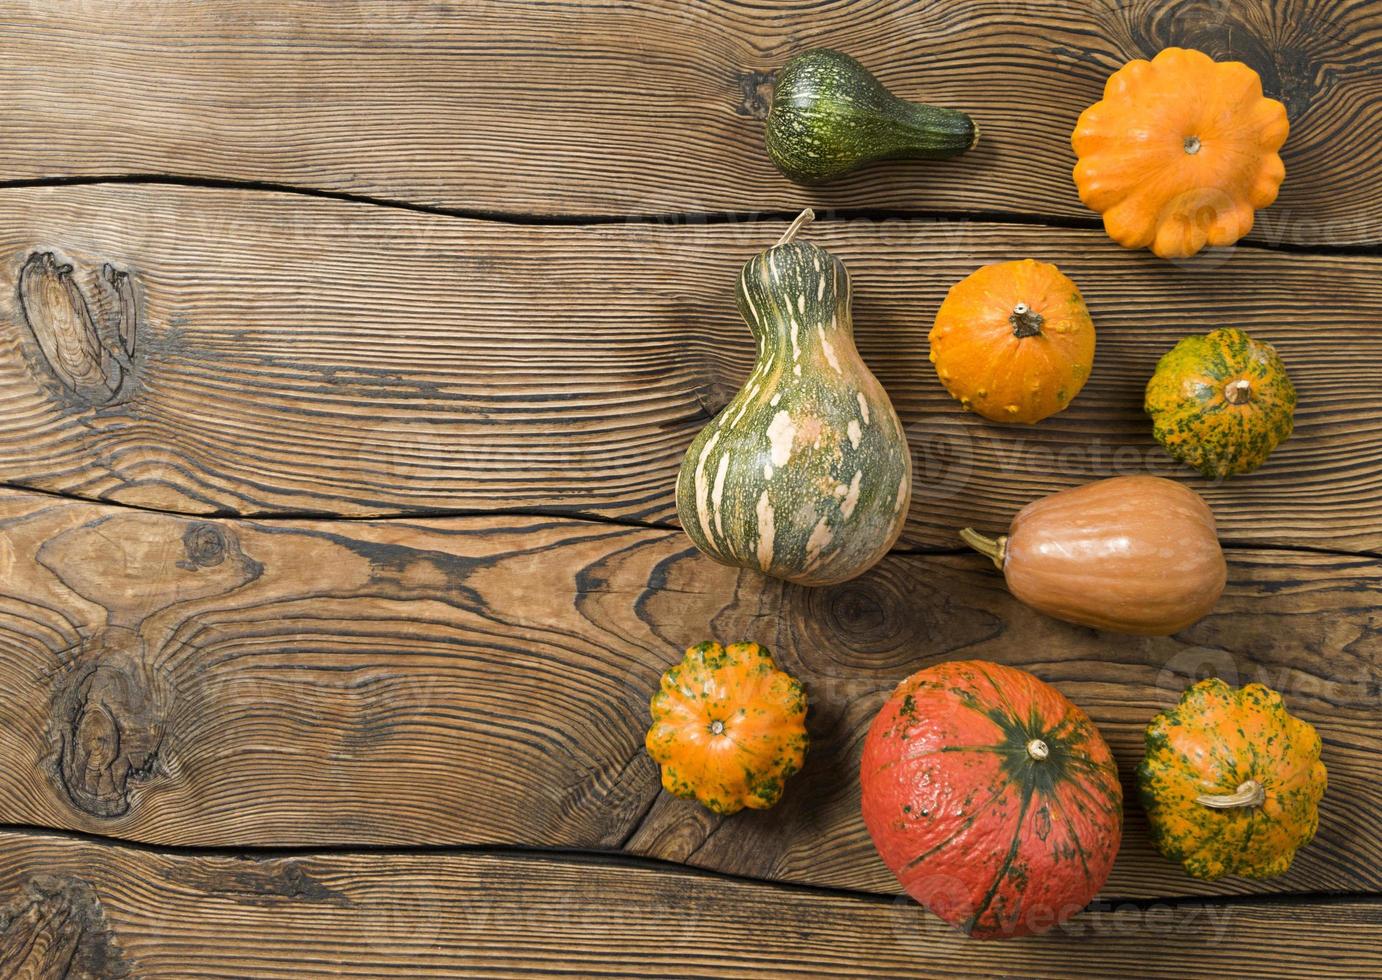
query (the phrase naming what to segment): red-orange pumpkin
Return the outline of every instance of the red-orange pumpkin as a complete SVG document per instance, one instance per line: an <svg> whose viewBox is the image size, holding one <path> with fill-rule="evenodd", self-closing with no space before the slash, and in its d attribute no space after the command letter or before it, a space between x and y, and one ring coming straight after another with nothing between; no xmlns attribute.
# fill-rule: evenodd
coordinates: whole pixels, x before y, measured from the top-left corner
<svg viewBox="0 0 1382 980"><path fill-rule="evenodd" d="M1043 932L1082 909L1103 886L1121 840L1122 795L1116 767L1105 741L1086 714L1053 688L1025 671L981 661L943 663L915 674L900 684L873 722L864 747L861 769L863 817L878 851L908 893L946 921L981 939Z"/></svg>

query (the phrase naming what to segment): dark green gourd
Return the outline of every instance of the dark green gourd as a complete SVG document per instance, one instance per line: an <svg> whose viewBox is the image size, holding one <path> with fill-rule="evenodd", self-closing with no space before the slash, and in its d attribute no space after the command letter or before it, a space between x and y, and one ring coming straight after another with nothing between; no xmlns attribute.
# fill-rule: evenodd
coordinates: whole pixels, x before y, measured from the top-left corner
<svg viewBox="0 0 1382 980"><path fill-rule="evenodd" d="M979 133L972 119L962 112L902 100L891 94L862 64L847 55L827 49L814 49L791 58L778 73L765 134L767 150L777 167L789 178L802 184L818 184L835 179L869 162L890 159L936 159L956 156L976 145Z"/></svg>
<svg viewBox="0 0 1382 980"><path fill-rule="evenodd" d="M843 263L816 245L791 240L811 214L809 209L798 218L780 242L744 264L737 287L738 308L757 340L757 362L742 389L693 442L683 462L677 485L677 507L682 526L700 550L718 561L808 585L825 585L856 577L877 562L897 539L906 518L911 490L911 463L903 428L886 393L859 356L853 338L850 277Z"/></svg>

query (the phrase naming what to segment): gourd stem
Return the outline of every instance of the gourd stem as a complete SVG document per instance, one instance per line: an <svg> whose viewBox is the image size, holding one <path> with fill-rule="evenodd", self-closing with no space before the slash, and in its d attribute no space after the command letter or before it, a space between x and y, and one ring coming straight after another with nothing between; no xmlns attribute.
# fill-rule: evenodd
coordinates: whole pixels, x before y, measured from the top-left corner
<svg viewBox="0 0 1382 980"><path fill-rule="evenodd" d="M1265 788L1255 780L1248 780L1240 785L1234 793L1222 795L1201 795L1196 798L1197 803L1215 809L1229 809L1243 807L1254 807L1262 805L1265 800Z"/></svg>
<svg viewBox="0 0 1382 980"><path fill-rule="evenodd" d="M1251 383L1245 379L1239 379L1226 385L1224 391L1224 397L1230 404L1237 405L1247 403L1251 398Z"/></svg>
<svg viewBox="0 0 1382 980"><path fill-rule="evenodd" d="M775 245L780 246L791 242L802 227L814 220L814 210L808 207L800 213L784 233Z"/></svg>
<svg viewBox="0 0 1382 980"><path fill-rule="evenodd" d="M1009 321L1013 328L1013 333L1018 339L1039 335L1044 324L1044 317L1025 303L1019 303L1014 306Z"/></svg>
<svg viewBox="0 0 1382 980"><path fill-rule="evenodd" d="M1046 742L1040 739L1032 739L1026 745L1026 749L1030 758L1037 761L1041 761L1047 759L1050 753L1050 749Z"/></svg>
<svg viewBox="0 0 1382 980"><path fill-rule="evenodd" d="M1006 550L1007 536L1000 536L996 539L992 539L980 534L971 527L960 530L959 535L965 543L978 552L990 558L999 570L1003 570Z"/></svg>

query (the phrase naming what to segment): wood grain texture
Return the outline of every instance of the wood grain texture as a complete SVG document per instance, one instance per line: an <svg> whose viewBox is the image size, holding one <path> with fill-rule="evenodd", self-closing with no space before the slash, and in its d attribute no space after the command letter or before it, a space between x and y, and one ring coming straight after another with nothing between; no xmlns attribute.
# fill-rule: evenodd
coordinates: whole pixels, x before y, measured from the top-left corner
<svg viewBox="0 0 1382 980"><path fill-rule="evenodd" d="M1123 974L1180 980L1184 976L1363 977L1382 972L1382 904L1373 899L1281 903L1095 906L1047 937L987 943L964 938L914 904L728 880L676 869L555 855L446 854L231 857L165 855L48 836L0 833L0 963L18 968L6 976L91 978L310 977L528 977L533 976L739 978L822 977L1101 978Z"/></svg>
<svg viewBox="0 0 1382 980"><path fill-rule="evenodd" d="M1128 805L1126 838L1105 894L1128 897L1285 891L1375 891L1382 887L1382 790L1375 779L1382 652L1382 561L1277 551L1233 550L1228 589L1213 615L1174 638L1120 638L1047 620L1015 602L981 556L891 556L866 577L833 588L804 589L711 563L674 531L527 517L337 522L195 520L6 492L0 507L0 709L0 822L70 828L165 845L330 845L495 844L615 848L738 874L893 894L897 886L874 852L859 817L857 758L871 717L898 680L940 660L980 657L1031 669L1088 711L1111 743L1126 781L1141 758L1141 728L1200 674L1267 682L1322 733L1330 779L1318 841L1301 853L1289 875L1270 882L1194 882L1151 850L1139 807ZM693 804L660 794L657 770L642 748L651 692L685 646L706 638L758 640L806 687L810 700L808 761L775 809L717 819Z"/></svg>
<svg viewBox="0 0 1382 980"><path fill-rule="evenodd" d="M73 180L90 186L0 187L0 483L45 493L0 489L0 832L0 976L22 978L579 976L822 977L1382 976L1382 557L1381 197L1382 5L1371 0L841 0L304 2L0 2L0 184ZM999 944L968 942L897 894L859 819L858 758L867 725L893 685L915 669L966 656L1028 668L1088 710L1115 750L1128 799L1124 843L1101 901L1052 937ZM708 562L674 526L673 483L684 449L748 374L753 346L732 302L739 266L783 231L773 219L809 203L826 217L807 233L850 265L861 348L907 426L917 478L903 547L858 581L811 591ZM1174 265L1112 245L1075 196L1068 133L1116 66L1170 43L1246 60L1291 113L1286 185L1244 246ZM957 526L996 531L1034 497L1118 472L1174 475L1206 494L1229 544L1230 584L1214 613L1173 638L1132 639L1059 624L1017 604L981 556L914 552L954 547ZM1318 836L1283 879L1194 881L1154 853L1132 783L1144 724L1198 676L1268 683L1321 732L1330 779ZM812 748L777 809L722 818L663 793L642 745L649 694L686 645L708 638L762 641L809 691ZM1071 410L1032 430L997 427L958 412L926 362L926 334L947 287L982 263L1026 256L1056 262L1082 287L1100 333L1093 378ZM761 143L774 69L790 54L819 43L850 51L900 95L970 110L985 133L977 150L951 163L881 165L823 190L795 188L771 168ZM1182 334L1232 324L1278 346L1301 396L1296 435L1253 477L1214 487L1169 461L1151 439L1140 395L1156 361ZM852 214L915 214L914 220L839 220Z"/></svg>
<svg viewBox="0 0 1382 980"><path fill-rule="evenodd" d="M1288 175L1278 204L1260 216L1253 238L1269 242L1343 244L1382 241L1382 200L1371 190L1382 167L1382 148L1372 136L1382 124L1382 9L1364 0L975 0L746 3L737 0L537 3L514 0L420 3L361 0L327 5L250 0L207 6L160 0L113 5L68 0L56 3L8 3L0 52L1 180L136 172L279 182L456 208L551 214L653 214L787 209L802 206L1010 212L1093 219L1075 195L1069 138L1080 111L1100 97L1105 79L1122 63L1175 44L1246 62L1262 75L1265 90L1287 104L1293 130L1283 153ZM955 162L881 166L817 192L794 187L771 167L761 140L775 70L792 54L818 44L837 47L859 58L901 97L969 110L984 133L978 148Z"/></svg>
<svg viewBox="0 0 1382 980"><path fill-rule="evenodd" d="M313 513L362 515L443 510L530 510L671 523L676 471L687 446L749 373L754 345L733 304L739 266L784 230L777 221L701 226L520 227L287 195L157 186L12 189L0 192L0 282L16 283L35 257L54 253L82 297L25 308L13 287L0 292L0 482L193 513ZM1382 373L1369 367L1382 357L1382 258L1288 255L1247 248L1184 267L1125 252L1096 232L979 223L859 220L816 223L807 235L845 260L854 280L856 329L863 356L890 393L909 436L916 476L905 546L953 547L959 526L1000 531L1019 508L1042 494L1113 474L1151 472L1185 479L1211 501L1224 539L1242 543L1382 550ZM960 412L927 363L927 334L948 287L981 264L1022 256L1057 262L1081 287L1100 333L1092 378L1070 409L1036 427L1003 427ZM1253 475L1215 487L1169 459L1156 444L1141 408L1143 388L1159 357L1181 336L1228 323L1277 345L1299 393L1296 434Z"/></svg>

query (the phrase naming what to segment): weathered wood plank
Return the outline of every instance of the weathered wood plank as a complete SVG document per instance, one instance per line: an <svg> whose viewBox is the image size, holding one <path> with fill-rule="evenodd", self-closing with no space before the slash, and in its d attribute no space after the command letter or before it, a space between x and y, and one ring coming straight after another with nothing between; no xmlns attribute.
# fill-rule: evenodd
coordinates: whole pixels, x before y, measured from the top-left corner
<svg viewBox="0 0 1382 980"><path fill-rule="evenodd" d="M1382 903L1370 899L1232 904L1096 905L1046 937L989 943L967 939L912 904L730 880L668 868L554 855L457 854L230 857L167 855L58 837L0 833L0 962L16 977L168 978L433 977L812 977L1103 978L1122 974L1178 980L1188 975L1356 978L1382 972Z"/></svg>
<svg viewBox="0 0 1382 980"><path fill-rule="evenodd" d="M451 207L551 214L632 214L783 209L814 201L818 206L1012 212L1090 218L1074 191L1069 137L1081 109L1099 99L1105 78L1122 63L1175 44L1245 61L1261 72L1266 91L1287 103L1293 131L1283 153L1289 175L1277 205L1262 216L1253 237L1272 242L1337 244L1382 241L1382 203L1373 190L1382 150L1371 136L1382 124L1382 8L1359 0L1210 0L1169 4L1158 0L942 0L921 4L894 0L781 5L651 0L640 3L409 2L295 3L249 0L205 6L166 0L111 5L74 2L6 4L0 54L1 180L137 172L281 182ZM957 162L881 167L822 191L797 189L773 170L761 145L773 71L792 53L817 44L839 47L859 57L900 95L970 110L985 134L978 148Z"/></svg>
<svg viewBox="0 0 1382 980"><path fill-rule="evenodd" d="M1110 740L1126 778L1141 758L1141 727L1200 673L1269 683L1322 732L1331 779L1318 838L1284 878L1268 882L1193 882L1151 851L1137 804L1129 803L1126 838L1106 894L1130 897L1274 891L1361 891L1382 889L1382 790L1376 778L1378 686L1382 655L1382 561L1312 554L1234 549L1227 592L1213 615L1173 639L1121 638L1050 621L1014 602L981 557L893 555L863 579L813 591L716 565L695 552L679 532L533 517L334 522L195 520L6 492L0 498L0 721L0 822L70 828L155 843L288 845L513 843L533 846L612 847L740 874L892 893L896 885L874 853L859 816L856 764L866 727L888 691L911 671L945 659L979 657L1030 668L1087 709ZM687 802L660 797L656 768L642 751L649 695L685 645L710 637L760 640L805 684L812 702L808 762L776 809L719 820Z"/></svg>
<svg viewBox="0 0 1382 980"><path fill-rule="evenodd" d="M71 339L74 361L43 354L67 320L0 288L0 482L188 512L377 514L442 509L525 509L671 522L675 474L687 444L744 380L753 344L732 300L739 267L782 232L781 222L703 226L521 227L292 196L168 187L107 186L0 191L0 284L51 251L72 263L102 331ZM958 526L1002 528L1019 507L1046 492L1116 473L1158 472L1191 480L1211 500L1226 540L1257 544L1382 549L1382 373L1367 367L1382 358L1381 258L1286 255L1245 248L1189 269L1126 253L1096 232L972 223L820 222L809 234L846 260L855 278L860 348L891 394L910 436L918 475L904 545L953 546ZM1000 427L960 412L927 362L927 332L948 287L981 263L1028 255L1057 262L1082 286L1101 333L1093 378L1070 410L1035 427ZM1301 395L1296 434L1253 476L1213 487L1162 454L1140 409L1142 388L1159 358L1183 333L1234 323L1278 345ZM132 284L129 315L116 288L98 281L106 264Z"/></svg>

